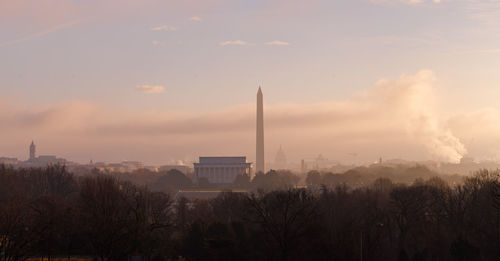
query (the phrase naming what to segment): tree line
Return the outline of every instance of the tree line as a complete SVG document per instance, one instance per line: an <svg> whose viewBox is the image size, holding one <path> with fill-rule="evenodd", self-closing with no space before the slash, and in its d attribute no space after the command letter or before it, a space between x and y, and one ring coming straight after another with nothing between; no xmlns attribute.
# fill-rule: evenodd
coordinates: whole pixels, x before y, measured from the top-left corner
<svg viewBox="0 0 500 261"><path fill-rule="evenodd" d="M327 170L319 171L313 170L306 173L296 173L289 170L280 169L276 170L271 170L266 173L257 173L251 177L246 174L242 174L236 177L233 183L229 184L211 184L206 178L202 178L195 180L175 169L159 172L155 172L145 169L139 169L135 171L126 173L102 172L95 170L85 173L78 173L78 175L85 175L108 174L116 177L124 181L129 181L134 184L145 186L154 191L160 191L174 193L180 189L201 188L206 189L233 190L256 190L261 189L272 190L277 188L303 186L317 186L324 185L331 187L346 185L351 189L365 187L371 184L376 180L380 178L386 178L396 183L411 184L416 180L427 179L438 176L452 186L463 183L463 176L459 175L441 175L434 171L423 165L403 165L387 166L375 164L368 167L356 167L343 172L334 172Z"/></svg>
<svg viewBox="0 0 500 261"><path fill-rule="evenodd" d="M99 173L83 176L74 176L61 166L52 166L42 169L16 169L0 166L0 260L24 260L29 257L89 256L96 260L125 260L131 256L141 256L146 260L396 260L498 260L500 253L500 171L483 170L463 179L460 184L451 185L440 177L419 178L410 184L399 183L385 177L380 177L363 186L349 186L346 181L331 185L321 184L329 174L310 172L307 178L309 185L306 189L289 186L297 182L293 176L279 172L261 173L251 180L251 184L263 183L262 189L255 185L246 193L224 192L212 200L190 200L176 197L171 193L126 181L115 176ZM270 186L264 182L278 180Z"/></svg>

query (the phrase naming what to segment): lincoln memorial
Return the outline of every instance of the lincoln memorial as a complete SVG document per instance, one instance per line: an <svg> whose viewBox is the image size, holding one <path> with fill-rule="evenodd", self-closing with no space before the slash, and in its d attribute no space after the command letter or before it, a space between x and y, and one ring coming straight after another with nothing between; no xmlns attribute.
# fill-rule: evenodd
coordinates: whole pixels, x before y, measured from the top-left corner
<svg viewBox="0 0 500 261"><path fill-rule="evenodd" d="M210 183L233 183L237 176L243 174L248 174L251 178L252 164L246 161L246 157L199 157L199 163L194 163L194 177L198 182L200 178L207 178Z"/></svg>

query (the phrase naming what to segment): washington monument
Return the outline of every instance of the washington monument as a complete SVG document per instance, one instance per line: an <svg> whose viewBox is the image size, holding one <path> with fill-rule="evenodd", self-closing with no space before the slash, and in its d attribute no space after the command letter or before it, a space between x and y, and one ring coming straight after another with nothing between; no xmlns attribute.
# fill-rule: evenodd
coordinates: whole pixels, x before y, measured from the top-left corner
<svg viewBox="0 0 500 261"><path fill-rule="evenodd" d="M256 135L256 173L261 172L265 172L264 148L264 132L263 109L263 95L260 87L259 87L257 95L257 121L256 128L257 126Z"/></svg>

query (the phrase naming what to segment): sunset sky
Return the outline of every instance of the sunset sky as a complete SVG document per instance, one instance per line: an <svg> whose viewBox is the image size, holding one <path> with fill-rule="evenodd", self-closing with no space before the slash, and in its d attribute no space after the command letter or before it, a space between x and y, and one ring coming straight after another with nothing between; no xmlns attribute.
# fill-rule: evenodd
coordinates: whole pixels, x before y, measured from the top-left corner
<svg viewBox="0 0 500 261"><path fill-rule="evenodd" d="M0 0L0 155L26 159L28 146L32 139L37 143L39 154L54 154L77 162L139 160L152 164L161 164L208 155L243 155L255 160L255 99L258 86L262 85L265 107L266 157L270 162L281 144L291 161L323 155L343 162L371 163L380 157L422 160L434 159L455 162L465 155L481 160L500 160L500 0L240 0L187 0L181 1L125 0ZM351 153L359 154L354 160Z"/></svg>

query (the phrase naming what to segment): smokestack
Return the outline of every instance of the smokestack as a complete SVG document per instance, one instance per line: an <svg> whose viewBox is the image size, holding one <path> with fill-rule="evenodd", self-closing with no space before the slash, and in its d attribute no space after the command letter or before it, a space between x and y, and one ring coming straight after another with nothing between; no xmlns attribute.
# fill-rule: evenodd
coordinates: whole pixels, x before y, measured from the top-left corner
<svg viewBox="0 0 500 261"><path fill-rule="evenodd" d="M264 147L264 133L263 110L263 95L260 86L259 87L257 95L257 122L256 127L257 125L256 134L256 173L261 172L265 173Z"/></svg>

